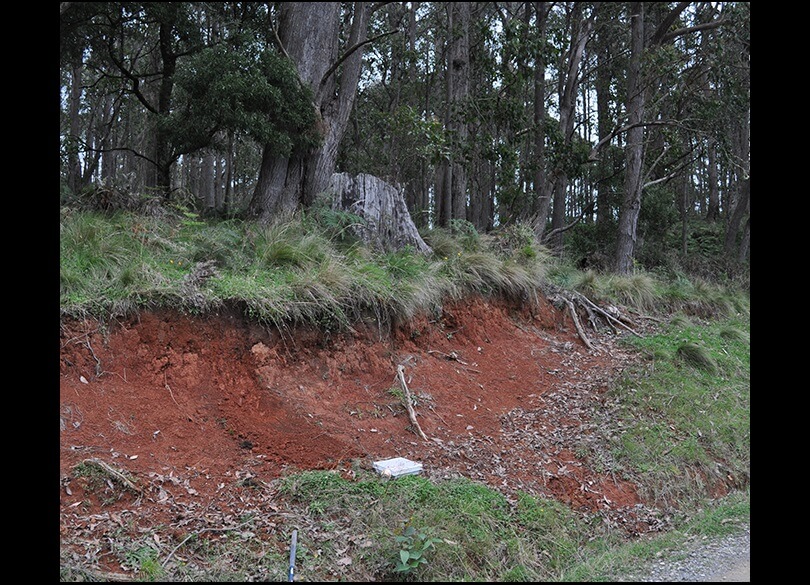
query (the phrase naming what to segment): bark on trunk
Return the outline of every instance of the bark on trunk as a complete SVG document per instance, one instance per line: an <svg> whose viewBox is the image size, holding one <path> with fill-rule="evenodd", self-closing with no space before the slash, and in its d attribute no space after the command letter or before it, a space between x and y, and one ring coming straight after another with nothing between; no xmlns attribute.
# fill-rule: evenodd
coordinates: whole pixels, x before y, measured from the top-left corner
<svg viewBox="0 0 810 585"><path fill-rule="evenodd" d="M465 103L469 93L469 26L471 14L471 7L469 2L448 3L448 53L446 71L446 93L447 101L445 123L447 129L452 138L451 154L449 160L445 162L440 223L444 226L448 225L450 219L466 219L467 193L467 169L463 151L467 141L469 131L464 116Z"/></svg>
<svg viewBox="0 0 810 585"><path fill-rule="evenodd" d="M341 61L339 70L331 68L337 61L340 14L340 3L336 2L281 3L279 38L286 52L296 65L302 82L311 87L315 95L314 105L320 117L324 144L313 152L280 156L265 147L258 180L250 205L251 212L262 221L269 221L274 217L292 212L300 205L306 206L312 203L318 194L327 190L336 163L338 147L345 133L355 98L362 62L363 44L366 40L369 14L368 2L355 2L353 15L345 59Z"/></svg>
<svg viewBox="0 0 810 585"><path fill-rule="evenodd" d="M429 254L431 249L420 236L407 208L401 186L396 187L372 175L362 174L352 177L346 173L334 173L328 189L333 195L333 208L350 212L362 218L363 223L354 227L354 232L364 243L378 250L389 251L400 250L408 246L423 254Z"/></svg>
<svg viewBox="0 0 810 585"><path fill-rule="evenodd" d="M174 52L172 46L174 30L174 19L167 22L161 22L159 36L160 53L163 67L158 98L158 110L161 115L167 115L171 110L171 97L173 90L178 56ZM158 125L155 134L155 152L154 159L156 166L156 183L152 187L162 194L165 200L169 200L171 195L171 166L177 158L171 150L167 133Z"/></svg>
<svg viewBox="0 0 810 585"><path fill-rule="evenodd" d="M536 56L536 64L534 74L534 93L533 120L535 129L533 158L534 170L533 184L535 196L533 203L533 227L538 240L543 238L551 205L552 185L549 174L545 168L545 137L546 133L545 124L546 117L545 98L546 93L545 84L546 65L542 51L538 49ZM549 10L546 2L535 2L536 24L540 40L538 47L545 41L547 17Z"/></svg>
<svg viewBox="0 0 810 585"><path fill-rule="evenodd" d="M737 259L738 263L744 263L748 258L749 251L750 245L750 216L745 225Z"/></svg>
<svg viewBox="0 0 810 585"><path fill-rule="evenodd" d="M742 183L739 196L735 207L730 219L726 232L724 246L724 253L728 259L733 260L739 255L737 243L740 227L750 204L750 177L747 177Z"/></svg>
<svg viewBox="0 0 810 585"><path fill-rule="evenodd" d="M720 199L718 185L718 172L716 158L716 139L710 138L707 145L708 183L709 194L708 199L708 206L706 218L708 222L714 222L718 220L720 216Z"/></svg>
<svg viewBox="0 0 810 585"><path fill-rule="evenodd" d="M564 140L563 148L566 155L570 151L573 140L576 100L579 82L579 70L582 59L592 28L592 22L589 18L583 22L582 3L576 3L572 14L571 35L571 43L565 58L564 69L565 75L560 77L558 91L560 108L560 130ZM556 252L561 252L562 248L563 229L566 218L566 211L565 206L569 179L564 169L559 167L554 174L555 184L553 189L554 197L552 212L552 230L557 234L549 244Z"/></svg>
<svg viewBox="0 0 810 585"><path fill-rule="evenodd" d="M617 245L615 259L615 270L618 274L625 275L631 272L635 250L638 219L641 205L643 148L644 129L642 125L645 104L644 91L641 81L641 61L644 48L644 23L643 2L631 4L631 54L627 74L627 101L628 121L631 127L627 134L624 194L618 228Z"/></svg>
<svg viewBox="0 0 810 585"><path fill-rule="evenodd" d="M83 64L79 63L72 68L71 75L71 86L69 106L70 132L69 138L67 167L68 171L68 185L71 191L75 193L79 191L82 186L82 179L81 166L78 154L78 147L81 131L81 120L79 112L82 89L81 75L83 68Z"/></svg>

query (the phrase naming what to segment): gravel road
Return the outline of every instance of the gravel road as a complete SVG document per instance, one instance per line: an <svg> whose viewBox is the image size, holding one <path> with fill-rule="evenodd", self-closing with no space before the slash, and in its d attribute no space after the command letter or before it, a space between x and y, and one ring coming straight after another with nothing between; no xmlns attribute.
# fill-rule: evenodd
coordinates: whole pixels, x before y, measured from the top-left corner
<svg viewBox="0 0 810 585"><path fill-rule="evenodd" d="M641 582L750 582L750 526L746 526L744 530L738 534L716 538L694 537L687 541L684 547L679 550L666 553L660 558L652 562L645 571L624 578L620 581Z"/></svg>

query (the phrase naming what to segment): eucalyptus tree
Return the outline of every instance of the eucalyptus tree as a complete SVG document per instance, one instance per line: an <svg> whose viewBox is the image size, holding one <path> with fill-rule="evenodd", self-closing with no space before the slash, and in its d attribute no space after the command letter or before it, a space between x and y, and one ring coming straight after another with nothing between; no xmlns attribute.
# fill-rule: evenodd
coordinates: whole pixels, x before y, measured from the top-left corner
<svg viewBox="0 0 810 585"><path fill-rule="evenodd" d="M437 182L438 224L447 227L451 219L466 219L466 205L468 182L468 171L465 154L469 135L466 110L470 92L470 32L471 2L450 2L445 4L447 19L447 37L445 53L445 80L446 88L444 121L445 129L450 139L450 148L439 169L439 178Z"/></svg>
<svg viewBox="0 0 810 585"><path fill-rule="evenodd" d="M713 68L713 86L719 95L724 96L720 117L723 122L722 131L718 137L718 158L724 161L728 169L727 173L732 186L725 201L727 211L724 250L725 258L731 262L743 262L748 258L750 242L750 2L738 3L729 3L723 13L730 23L724 42L716 46L716 59L717 67Z"/></svg>
<svg viewBox="0 0 810 585"><path fill-rule="evenodd" d="M626 134L624 191L618 226L614 264L614 271L619 274L628 274L632 270L636 246L638 222L644 185L645 125L652 124L647 109L647 96L652 76L658 73L654 70L642 68L645 56L657 49L670 44L680 36L716 28L727 22L721 17L692 26L680 26L679 18L693 2L681 2L674 6L667 3L654 3L634 2L627 5L630 22L630 56L627 69L626 104ZM647 14L651 9L657 18L649 23Z"/></svg>
<svg viewBox="0 0 810 585"><path fill-rule="evenodd" d="M554 149L548 152L554 159L549 175L543 182L540 196L546 204L541 205L541 212L536 221L536 230L539 236L544 237L557 251L562 249L562 232L566 218L566 201L569 178L585 162L585 158L578 158L574 146L576 139L575 133L578 89L582 75L581 67L586 46L592 36L595 13L599 6L588 6L582 2L570 2L562 5L566 33L564 37L566 41L559 53L560 57L557 69L557 108L559 120L553 134L557 139ZM553 197L551 233L543 234L547 219L541 214L548 209L547 201Z"/></svg>
<svg viewBox="0 0 810 585"><path fill-rule="evenodd" d="M360 80L354 107L350 115L348 127L338 153L338 167L349 174L369 173L385 179L393 184L402 185L407 204L416 223L423 225L430 223L431 210L430 197L434 168L440 156L442 140L442 126L434 114L433 103L437 101L438 72L432 57L435 31L430 23L432 8L428 3L413 3L391 2L373 12L369 21L369 35L378 40L365 46ZM399 34L385 34L398 29Z"/></svg>
<svg viewBox="0 0 810 585"><path fill-rule="evenodd" d="M596 101L596 144L600 145L591 158L595 165L596 204L595 209L597 226L603 234L615 227L615 218L618 214L621 185L621 173L623 165L622 135L614 133L621 119L620 87L626 66L626 55L624 39L626 28L626 22L622 15L624 6L620 3L602 3L596 17L594 41L591 45L594 71L593 85Z"/></svg>
<svg viewBox="0 0 810 585"><path fill-rule="evenodd" d="M115 130L115 139L98 146L85 139L84 148L89 156L104 154L104 160L112 160L111 153L127 152L148 163L142 184L169 199L172 192L171 169L181 156L211 146L222 133L235 132L281 148L314 143L314 134L310 131L315 121L309 90L299 84L293 65L270 44L269 39L258 33L257 23L267 21L266 7L259 3L195 3L187 2L153 3L112 2L104 3L73 3L61 13L63 55L89 55L94 59L82 82L87 93L103 88L115 108L107 117L107 127ZM124 131L136 108L145 128L142 140ZM128 118L117 117L123 110Z"/></svg>
<svg viewBox="0 0 810 585"><path fill-rule="evenodd" d="M272 143L265 143L258 179L250 204L250 213L264 221L291 212L303 205L310 205L318 194L326 190L335 168L339 145L346 131L350 113L355 100L361 69L363 51L367 40L367 29L369 17L374 7L368 2L354 2L343 15L341 3L335 2L280 3L278 19L277 44L280 51L294 63L301 85L312 93L310 108L314 114L319 144L280 150ZM342 23L347 23L345 29L341 30ZM341 38L346 39L341 47Z"/></svg>

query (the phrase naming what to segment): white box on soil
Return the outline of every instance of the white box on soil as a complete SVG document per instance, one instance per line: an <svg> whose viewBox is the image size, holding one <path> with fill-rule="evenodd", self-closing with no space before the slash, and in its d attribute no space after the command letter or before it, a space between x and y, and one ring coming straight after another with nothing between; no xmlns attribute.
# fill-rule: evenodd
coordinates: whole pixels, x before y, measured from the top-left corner
<svg viewBox="0 0 810 585"><path fill-rule="evenodd" d="M421 473L423 467L421 463L416 462L400 457L373 462L373 467L378 473L395 478L401 476Z"/></svg>

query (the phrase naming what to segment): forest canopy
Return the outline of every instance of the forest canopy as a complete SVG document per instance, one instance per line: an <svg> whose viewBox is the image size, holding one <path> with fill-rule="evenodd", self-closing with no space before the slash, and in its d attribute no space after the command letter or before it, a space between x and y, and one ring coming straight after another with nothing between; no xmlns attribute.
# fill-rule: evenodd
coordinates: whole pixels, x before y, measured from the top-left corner
<svg viewBox="0 0 810 585"><path fill-rule="evenodd" d="M333 173L370 174L399 187L413 221L419 229L467 225L482 233L526 223L546 246L582 266L627 274L636 268L670 267L728 273L748 268L750 243L750 2L366 2L338 3L188 2L61 2L60 7L60 197L62 205L140 209L148 201L185 206L204 216L272 221L290 211L311 206L325 190ZM711 260L698 267L695 257Z"/></svg>

